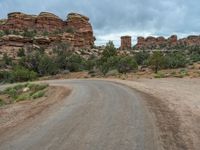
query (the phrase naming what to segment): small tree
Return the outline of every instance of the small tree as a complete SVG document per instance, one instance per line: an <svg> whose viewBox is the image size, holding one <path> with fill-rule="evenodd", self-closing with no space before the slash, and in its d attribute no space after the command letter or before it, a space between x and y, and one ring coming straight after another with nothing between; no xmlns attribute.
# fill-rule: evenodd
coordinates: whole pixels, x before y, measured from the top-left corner
<svg viewBox="0 0 200 150"><path fill-rule="evenodd" d="M116 49L113 42L111 41L109 41L106 45L105 49L102 54L102 56L107 58L113 56L115 56L117 53Z"/></svg>
<svg viewBox="0 0 200 150"><path fill-rule="evenodd" d="M150 57L149 61L150 67L151 65L154 70L156 74L160 68L161 70L161 68L163 65L164 56L163 55L161 52L154 52L152 56Z"/></svg>
<svg viewBox="0 0 200 150"><path fill-rule="evenodd" d="M121 73L125 73L126 74L128 72L133 71L138 69L138 65L136 61L135 61L133 57L127 56L122 58L121 58L118 64L118 71Z"/></svg>

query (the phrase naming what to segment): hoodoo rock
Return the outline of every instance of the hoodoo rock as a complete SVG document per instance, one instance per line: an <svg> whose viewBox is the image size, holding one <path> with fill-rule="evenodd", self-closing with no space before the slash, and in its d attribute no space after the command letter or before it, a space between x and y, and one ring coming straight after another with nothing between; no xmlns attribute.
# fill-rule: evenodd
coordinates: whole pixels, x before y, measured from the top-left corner
<svg viewBox="0 0 200 150"><path fill-rule="evenodd" d="M130 50L132 47L132 40L131 36L122 36L121 39L121 45L120 49L123 50Z"/></svg>
<svg viewBox="0 0 200 150"><path fill-rule="evenodd" d="M5 45L9 47L8 50L9 52L13 47L13 50L19 49L19 45L21 45L20 49L25 47L22 45L31 44L38 44L38 46L43 45L53 45L54 42L63 42L70 45L71 48L81 48L79 49L86 48L84 49L92 48L95 40L92 27L89 21L89 18L83 15L75 13L71 13L68 15L66 20L62 20L57 16L51 13L47 12L42 12L38 15L30 15L19 12L8 13L8 18L0 20L0 52L5 51ZM8 46L13 42L12 47ZM16 51L11 53L16 54ZM17 48L14 46L13 45L17 45ZM26 36L28 32L28 37ZM30 36L30 32L32 32L31 34ZM4 33L4 35L1 34ZM13 57L15 56L10 56Z"/></svg>

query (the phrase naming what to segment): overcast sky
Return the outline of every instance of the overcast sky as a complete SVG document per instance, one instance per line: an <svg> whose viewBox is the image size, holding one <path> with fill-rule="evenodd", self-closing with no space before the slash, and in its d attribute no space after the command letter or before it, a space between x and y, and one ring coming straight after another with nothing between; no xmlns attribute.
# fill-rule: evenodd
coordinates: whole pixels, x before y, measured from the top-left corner
<svg viewBox="0 0 200 150"><path fill-rule="evenodd" d="M147 36L151 35L158 36L162 35L167 37L172 34L177 34L181 37L186 36L190 34L195 34L199 35L200 29L200 0L0 0L0 18L7 18L7 13L15 11L20 11L31 14L37 14L42 11L48 11L53 13L57 15L64 20L69 12L76 12L81 13L89 17L94 29L95 35L97 39L96 44L98 45L105 44L109 40L113 40L117 46L119 46L120 40L120 36L125 35L131 35L133 38L133 42L135 42L137 36Z"/></svg>

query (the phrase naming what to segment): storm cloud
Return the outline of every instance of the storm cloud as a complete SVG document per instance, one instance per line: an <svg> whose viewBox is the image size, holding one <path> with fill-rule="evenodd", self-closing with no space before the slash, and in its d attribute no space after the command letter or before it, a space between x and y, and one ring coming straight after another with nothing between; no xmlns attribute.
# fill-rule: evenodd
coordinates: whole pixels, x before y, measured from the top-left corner
<svg viewBox="0 0 200 150"><path fill-rule="evenodd" d="M168 36L172 34L178 34L180 37L189 35L190 34L199 34L200 26L200 0L194 0L190 1L186 0L112 0L114 1L108 0L73 0L75 1L69 0L28 0L0 0L0 18L5 18L9 12L20 11L31 14L37 14L42 11L47 11L52 12L64 19L69 12L76 12L81 13L89 17L94 29L95 35L97 39L96 44L98 45L105 44L109 40L113 40L118 47L121 34L122 35L129 35L133 36L133 41L135 41L137 36L147 36L151 35L158 36Z"/></svg>

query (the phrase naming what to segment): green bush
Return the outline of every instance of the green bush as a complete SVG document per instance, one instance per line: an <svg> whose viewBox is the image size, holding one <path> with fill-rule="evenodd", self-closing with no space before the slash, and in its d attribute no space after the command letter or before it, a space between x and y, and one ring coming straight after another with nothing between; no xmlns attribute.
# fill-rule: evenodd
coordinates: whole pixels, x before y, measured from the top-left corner
<svg viewBox="0 0 200 150"><path fill-rule="evenodd" d="M120 58L119 62L118 63L118 68L117 68L120 73L127 73L131 71L134 71L138 69L138 65L136 61L135 61L133 57L127 56L125 57Z"/></svg>
<svg viewBox="0 0 200 150"><path fill-rule="evenodd" d="M117 51L115 47L113 42L111 41L109 41L106 45L105 49L102 54L102 57L106 57L106 58L110 57L115 56L117 55Z"/></svg>
<svg viewBox="0 0 200 150"><path fill-rule="evenodd" d="M134 57L138 65L144 65L147 63L144 63L148 60L149 56L149 53L144 51L140 51L142 52L136 53Z"/></svg>
<svg viewBox="0 0 200 150"><path fill-rule="evenodd" d="M149 60L149 64L154 70L156 74L160 68L161 69L163 67L163 63L164 57L162 53L160 52L154 52L153 55L150 56Z"/></svg>
<svg viewBox="0 0 200 150"><path fill-rule="evenodd" d="M169 68L171 69L185 67L187 63L186 55L185 57L184 53L178 52L174 52L176 53L171 53L164 56L163 61L164 59L163 63L163 67L165 68Z"/></svg>
<svg viewBox="0 0 200 150"><path fill-rule="evenodd" d="M3 55L3 62L6 66L7 65L11 66L13 63L12 62L12 58L10 58L5 52Z"/></svg>
<svg viewBox="0 0 200 150"><path fill-rule="evenodd" d="M68 59L66 60L67 64L66 68L70 70L71 72L75 72L84 70L85 68L85 61L81 56L74 54L73 54L65 59Z"/></svg>
<svg viewBox="0 0 200 150"><path fill-rule="evenodd" d="M58 67L56 63L55 63L53 59L52 59L48 56L46 55L42 55L44 56L40 57L37 68L37 70L39 74L39 75L43 76L41 75L56 75L54 74L58 73Z"/></svg>
<svg viewBox="0 0 200 150"><path fill-rule="evenodd" d="M11 87L12 88L7 88L4 92L4 93L9 95L11 98L15 99L18 95L17 90L15 88Z"/></svg>
<svg viewBox="0 0 200 150"><path fill-rule="evenodd" d="M9 71L0 71L0 82L3 83L9 83L13 82L13 76L11 72Z"/></svg>
<svg viewBox="0 0 200 150"><path fill-rule="evenodd" d="M12 72L11 70L11 72L13 79L11 79L15 82L18 82L31 81L36 79L37 77L37 73L33 71L29 71L29 70L20 66L16 66Z"/></svg>
<svg viewBox="0 0 200 150"><path fill-rule="evenodd" d="M24 57L25 55L25 51L22 47L21 50L20 48L17 55L19 56L17 57Z"/></svg>
<svg viewBox="0 0 200 150"><path fill-rule="evenodd" d="M22 36L32 38L36 36L37 34L36 30L24 30L23 34L22 35Z"/></svg>

